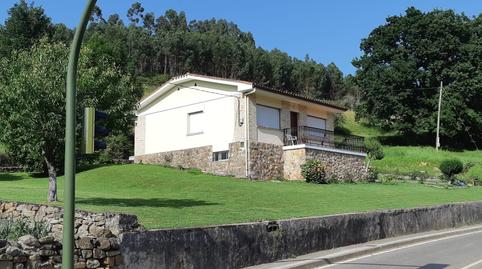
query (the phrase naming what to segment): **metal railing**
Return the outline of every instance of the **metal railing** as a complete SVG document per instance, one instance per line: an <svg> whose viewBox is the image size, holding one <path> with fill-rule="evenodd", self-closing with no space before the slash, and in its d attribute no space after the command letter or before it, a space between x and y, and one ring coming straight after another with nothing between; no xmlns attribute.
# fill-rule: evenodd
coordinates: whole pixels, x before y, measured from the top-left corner
<svg viewBox="0 0 482 269"><path fill-rule="evenodd" d="M284 145L292 145L305 144L333 148L341 149L359 152L365 152L364 137L351 135L336 134L335 132L329 130L321 129L305 126L300 126L294 129L290 128L283 129L284 137Z"/></svg>

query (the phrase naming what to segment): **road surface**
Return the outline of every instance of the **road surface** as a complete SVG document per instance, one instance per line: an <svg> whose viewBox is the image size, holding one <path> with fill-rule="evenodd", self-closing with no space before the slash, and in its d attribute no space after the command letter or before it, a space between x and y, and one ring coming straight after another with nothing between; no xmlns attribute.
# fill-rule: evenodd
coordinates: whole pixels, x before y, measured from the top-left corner
<svg viewBox="0 0 482 269"><path fill-rule="evenodd" d="M379 269L383 268L390 269L457 269L482 269L482 231L476 231L470 233L439 239L407 246L345 261L337 264L322 266L318 269Z"/></svg>

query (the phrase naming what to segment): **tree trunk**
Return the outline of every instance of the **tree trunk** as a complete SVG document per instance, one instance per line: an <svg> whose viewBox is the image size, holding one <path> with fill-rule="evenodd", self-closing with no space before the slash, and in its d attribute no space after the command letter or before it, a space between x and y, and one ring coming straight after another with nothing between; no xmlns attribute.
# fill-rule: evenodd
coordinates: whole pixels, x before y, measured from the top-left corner
<svg viewBox="0 0 482 269"><path fill-rule="evenodd" d="M49 181L48 198L48 202L52 202L57 201L57 184L56 169L52 162L46 160L47 167L48 169Z"/></svg>

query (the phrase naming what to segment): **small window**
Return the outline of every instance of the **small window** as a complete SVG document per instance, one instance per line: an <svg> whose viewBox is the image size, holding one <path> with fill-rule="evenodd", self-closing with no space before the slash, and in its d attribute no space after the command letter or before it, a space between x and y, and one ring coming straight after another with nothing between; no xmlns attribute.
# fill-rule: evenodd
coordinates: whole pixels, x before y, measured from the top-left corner
<svg viewBox="0 0 482 269"><path fill-rule="evenodd" d="M279 109L261 105L257 104L256 109L257 125L263 127L276 129L280 129L280 111Z"/></svg>
<svg viewBox="0 0 482 269"><path fill-rule="evenodd" d="M218 161L227 160L229 157L229 151L220 151L218 152L213 152L213 161Z"/></svg>
<svg viewBox="0 0 482 269"><path fill-rule="evenodd" d="M196 111L198 112L193 112L188 114L188 121L187 134L190 135L202 134L203 133L204 117L203 111Z"/></svg>

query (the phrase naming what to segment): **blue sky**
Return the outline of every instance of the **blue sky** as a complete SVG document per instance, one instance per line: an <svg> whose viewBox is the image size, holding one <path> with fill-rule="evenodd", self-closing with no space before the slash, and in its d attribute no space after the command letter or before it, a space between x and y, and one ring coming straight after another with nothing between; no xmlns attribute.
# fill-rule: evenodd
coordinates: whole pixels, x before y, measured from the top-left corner
<svg viewBox="0 0 482 269"><path fill-rule="evenodd" d="M384 23L387 16L402 14L407 7L414 6L422 10L427 11L437 8L446 9L452 9L470 16L475 16L482 12L482 5L479 0L420 0L416 1L402 0L338 0L334 1L310 0L285 1L281 0L240 0L236 1L224 0L137 0L142 3L146 10L155 12L157 16L163 14L165 10L171 8L186 11L189 20L196 19L223 18L236 23L244 31L252 32L258 45L266 49L277 48L286 52L292 56L303 59L307 53L317 61L326 64L334 61L345 74L355 72L350 60L360 55L359 45L362 38L367 36L373 28ZM81 12L86 1L82 0L36 0L35 4L43 7L54 22L62 22L72 27L77 24ZM104 15L115 13L125 16L127 10L135 0L99 0L98 4L103 11ZM0 20L3 24L8 10L17 0L0 0Z"/></svg>

